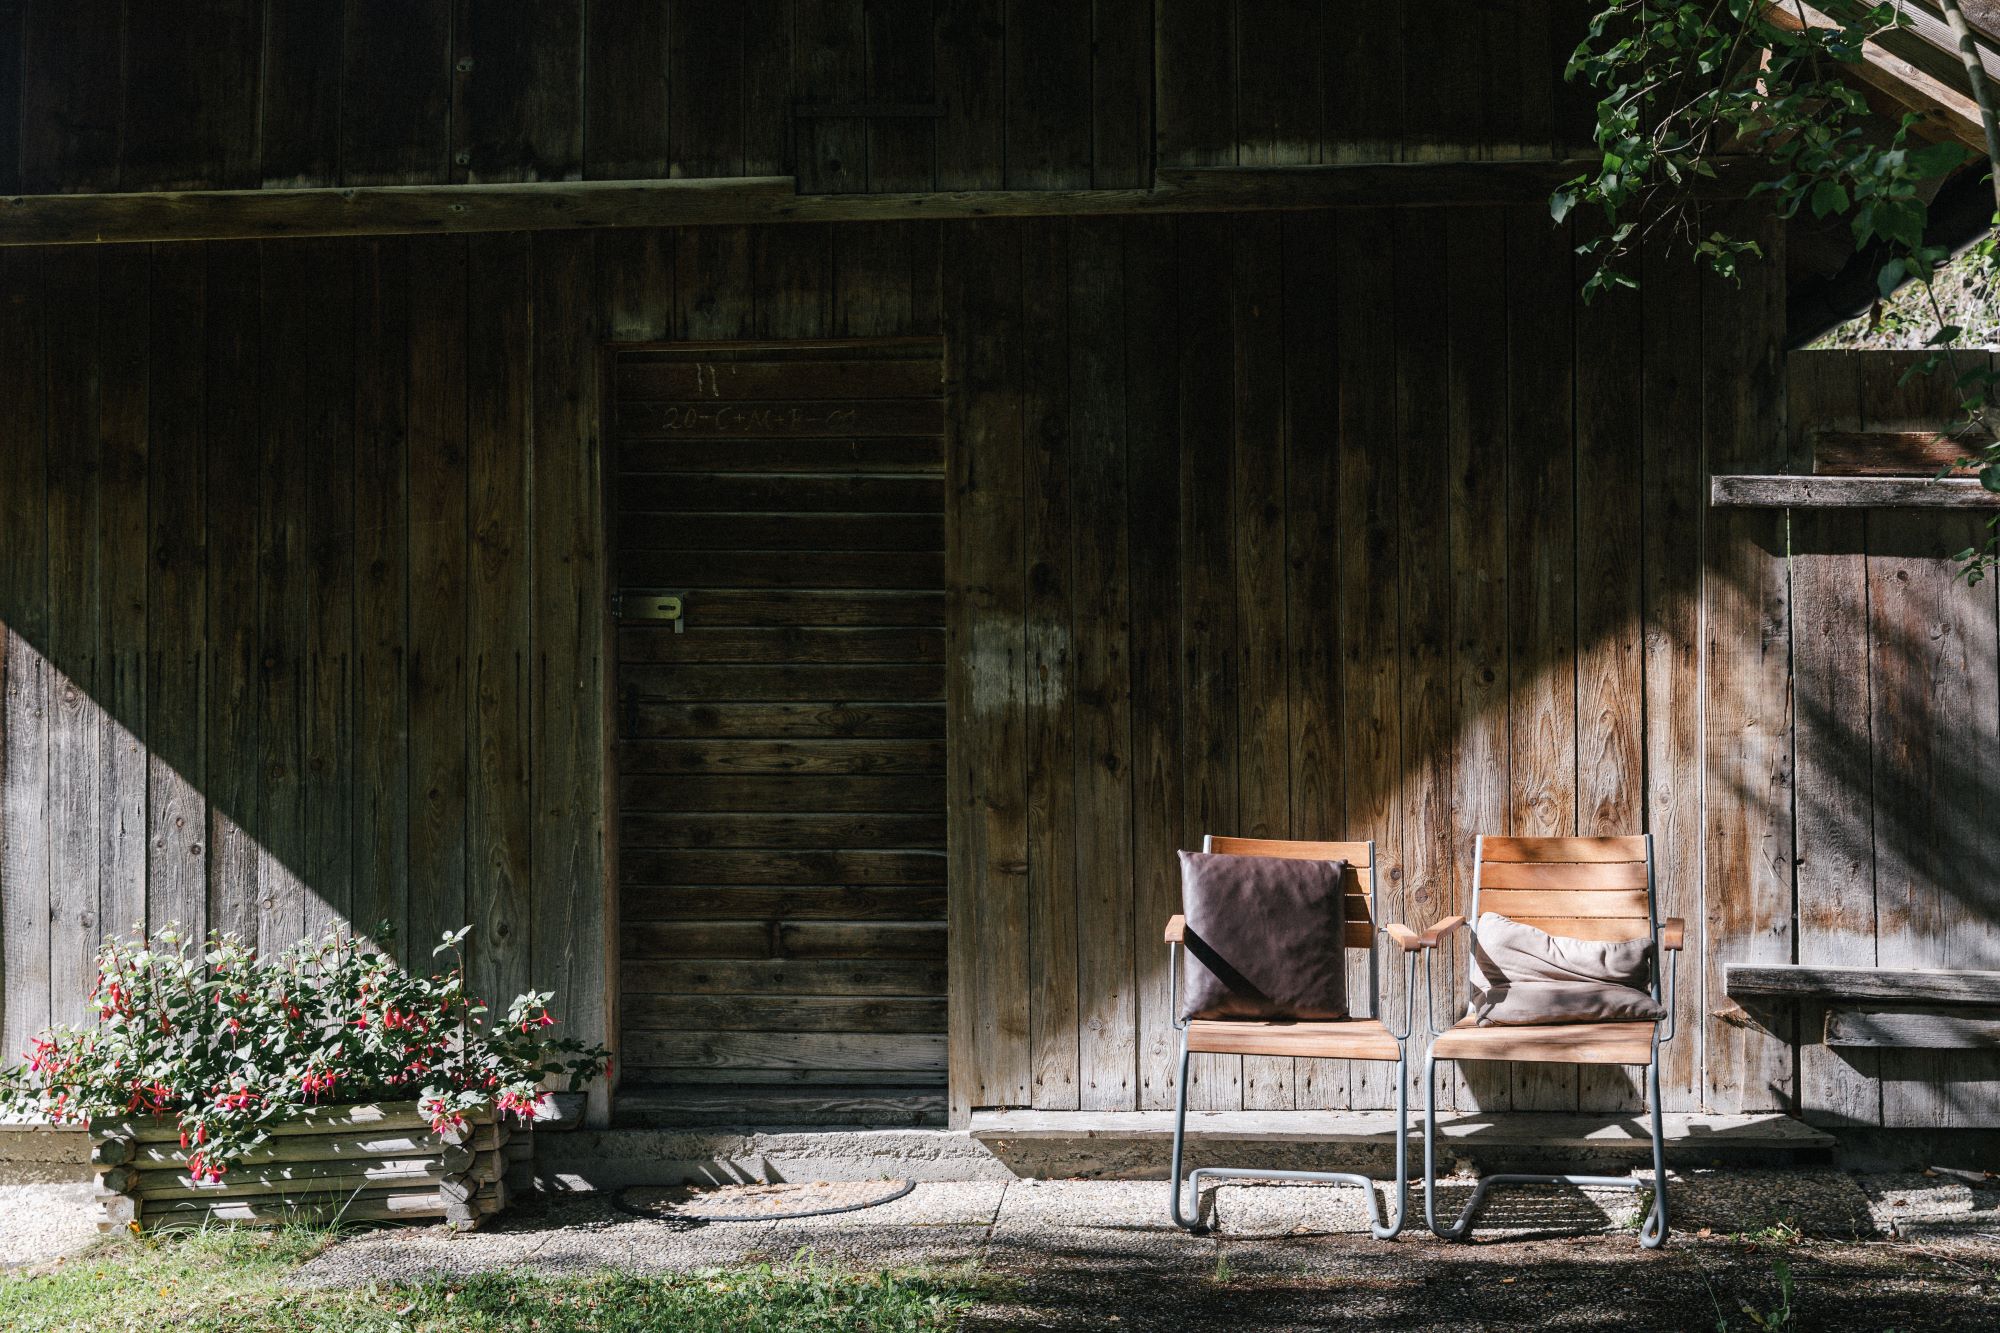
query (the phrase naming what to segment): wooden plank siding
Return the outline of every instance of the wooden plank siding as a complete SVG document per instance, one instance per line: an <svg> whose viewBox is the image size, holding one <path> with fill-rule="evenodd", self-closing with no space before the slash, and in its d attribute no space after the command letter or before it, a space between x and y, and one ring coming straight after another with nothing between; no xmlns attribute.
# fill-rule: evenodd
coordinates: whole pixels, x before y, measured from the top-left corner
<svg viewBox="0 0 2000 1333"><path fill-rule="evenodd" d="M1813 510L1794 513L1791 556L1797 699L1798 964L1828 967L1990 970L2000 965L1992 924L2000 912L1991 824L1995 789L1995 679L2000 652L1994 583L1966 584L1956 554L1985 537L1978 515ZM1809 1120L1833 1126L1936 1127L1991 1125L2000 1088L2000 1052L1836 1045L1825 1041L1827 1005L1806 1001L1796 1006L1802 1106ZM1905 375L1920 353L1804 351L1788 358L1789 428L1796 459L1828 433L1931 433L1955 413L1955 395L1941 378ZM1934 476L1934 466L1912 459L1905 473ZM1792 1005L1770 1010L1790 1020Z"/></svg>
<svg viewBox="0 0 2000 1333"><path fill-rule="evenodd" d="M0 315L9 373L5 455L4 726L6 1034L17 1042L51 1018L79 1017L98 940L133 926L231 929L269 949L345 920L372 934L386 921L412 965L429 966L435 932L477 919L470 966L481 994L553 985L561 1015L583 1033L605 1033L604 884L602 502L595 463L597 340L567 305L588 282L588 238L503 238L150 247L65 258L24 253Z"/></svg>
<svg viewBox="0 0 2000 1333"><path fill-rule="evenodd" d="M1300 0L777 0L588 5L582 0L354 0L310 6L283 0L219 0L193 16L93 0L26 0L19 15L11 77L0 80L0 184L29 192L191 189L794 175L806 192L1148 187L1155 167L1532 158L1589 142L1590 120L1565 93L1559 72L1583 27L1576 6L1553 1L1501 10L1462 0L1371 26L1366 39ZM1418 57L1438 37L1463 45L1455 60Z"/></svg>
<svg viewBox="0 0 2000 1333"><path fill-rule="evenodd" d="M338 917L424 934L475 915L482 984L554 986L583 1031L614 1031L618 937L653 952L660 988L624 997L648 1059L704 1061L742 1021L725 999L811 974L748 1052L790 1082L833 1043L856 1071L941 1059L955 1106L1114 1110L1172 1105L1174 1046L1159 926L1178 904L1172 853L1207 833L1376 838L1387 912L1419 927L1462 907L1474 833L1655 833L1663 914L1688 918L1681 1038L1666 1050L1669 1109L1785 1109L1866 1124L1991 1122L1991 1053L1819 1047L1817 1018L1735 1009L1719 987L1731 962L1993 967L1983 746L1938 739L1993 731L1994 595L1949 580L1957 536L1871 518L1723 516L1705 506L1708 465L1804 466L1801 430L1908 431L1929 425L1890 367L1792 361L1791 443L1779 432L1771 269L1731 289L1650 254L1641 291L1585 312L1550 268L1565 242L1529 209L1301 213L1254 225L1171 217L684 231L153 247L140 265L82 252L7 255L0 338L35 374L6 378L0 505L21 558L1 573L6 1034L74 1010L90 947L113 913L277 935ZM634 761L610 791L605 473L623 449L597 351L613 338L942 337L952 377L937 413L900 408L824 477L799 480L801 437L631 429L690 477L730 452L740 470L674 491L691 539L763 579L824 551L810 586L715 588L702 613L729 662L696 663L659 635L628 668L735 689L770 762L820 768L811 805L752 835L726 816L783 802L782 776L725 765L702 705L664 697L635 717ZM1381 1069L1281 1057L1206 1056L1196 1100L1221 1109L1392 1106ZM733 889L754 918L784 901L782 965L694 891L672 917L640 921L599 904L616 864L603 834L616 801L628 808L628 872L755 873ZM1450 1095L1465 1107L1626 1109L1633 1087L1615 1070L1568 1078L1471 1067ZM947 707L852 704L838 748L814 753L815 699L864 697L885 662ZM941 470L912 476L914 457L912 422L947 435ZM903 567L873 558L850 515L863 500ZM945 847L946 888L907 857L913 846ZM743 403L812 408L755 379ZM783 502L787 527L723 518Z"/></svg>

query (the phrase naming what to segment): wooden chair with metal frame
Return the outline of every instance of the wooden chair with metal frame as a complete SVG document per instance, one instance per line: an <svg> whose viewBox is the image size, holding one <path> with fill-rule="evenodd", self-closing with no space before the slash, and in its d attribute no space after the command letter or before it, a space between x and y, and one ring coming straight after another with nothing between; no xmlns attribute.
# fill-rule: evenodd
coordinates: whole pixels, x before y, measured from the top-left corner
<svg viewBox="0 0 2000 1333"><path fill-rule="evenodd" d="M1207 836L1204 840L1205 853L1347 861L1345 948L1368 952L1369 1015L1333 1021L1281 1021L1186 1019L1181 1016L1179 950L1185 946L1185 916L1176 913L1167 924L1164 938L1169 947L1171 1011L1181 1036L1172 1154L1172 1219L1196 1235L1206 1230L1199 1222L1201 1178L1287 1180L1355 1184L1364 1190L1372 1235L1381 1240L1396 1237L1404 1223L1409 1179L1407 1146L1408 1134L1407 1043L1413 1023L1416 961L1420 952L1435 945L1435 935L1421 935L1401 924L1381 924L1374 842L1317 842ZM1355 1173L1203 1166L1187 1177L1193 1187L1192 1217L1182 1209L1182 1184L1190 1056L1195 1053L1380 1061L1396 1065L1397 1108L1396 1201L1392 1218L1385 1222L1370 1177ZM1377 936L1386 934L1405 962L1405 1010L1400 1034L1381 1021L1381 978Z"/></svg>
<svg viewBox="0 0 2000 1333"><path fill-rule="evenodd" d="M1558 1174L1499 1174L1482 1177L1455 1223L1440 1228L1435 1215L1435 1064L1441 1059L1645 1066L1653 1164L1653 1202L1639 1236L1644 1247L1658 1248L1669 1231L1659 1086L1659 1046L1674 1036L1673 1004L1685 924L1677 917L1662 923L1658 919L1651 834L1627 837L1563 838L1483 837L1477 839L1466 956L1469 965L1481 912L1491 912L1571 940L1616 941L1649 937L1654 941L1649 992L1668 1011L1664 1021L1604 1021L1542 1026L1480 1026L1469 1015L1442 1032L1427 1018L1434 1039L1425 1062L1424 1159L1426 1222L1437 1235L1450 1240L1470 1237L1473 1219L1489 1190L1497 1185L1544 1184L1646 1188L1644 1178ZM1467 925L1466 917L1452 917L1433 928L1433 938L1442 940ZM1435 981L1427 956L1426 989Z"/></svg>

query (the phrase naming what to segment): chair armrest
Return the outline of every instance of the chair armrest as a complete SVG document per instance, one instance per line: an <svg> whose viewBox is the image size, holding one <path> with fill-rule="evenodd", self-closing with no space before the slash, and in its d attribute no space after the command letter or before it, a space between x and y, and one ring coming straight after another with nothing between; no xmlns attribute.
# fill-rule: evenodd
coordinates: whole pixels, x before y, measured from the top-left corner
<svg viewBox="0 0 2000 1333"><path fill-rule="evenodd" d="M1183 942L1185 926L1185 917L1181 914L1173 915L1166 925L1164 939L1168 944Z"/></svg>
<svg viewBox="0 0 2000 1333"><path fill-rule="evenodd" d="M1435 948L1447 937L1460 928L1466 925L1466 919L1461 915L1454 915L1436 923L1424 933L1422 939L1426 947Z"/></svg>
<svg viewBox="0 0 2000 1333"><path fill-rule="evenodd" d="M1385 934L1406 953L1417 952L1428 946L1423 938L1407 926L1399 923L1388 923L1381 926L1381 931Z"/></svg>
<svg viewBox="0 0 2000 1333"><path fill-rule="evenodd" d="M1685 923L1683 918L1675 917L1661 923L1660 934L1660 945L1665 951L1680 951L1684 946Z"/></svg>

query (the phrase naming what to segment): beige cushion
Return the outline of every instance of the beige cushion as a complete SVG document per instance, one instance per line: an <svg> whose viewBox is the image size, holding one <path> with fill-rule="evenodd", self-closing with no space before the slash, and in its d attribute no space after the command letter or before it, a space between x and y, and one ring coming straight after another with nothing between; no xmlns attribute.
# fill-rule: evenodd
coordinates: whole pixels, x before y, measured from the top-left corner
<svg viewBox="0 0 2000 1333"><path fill-rule="evenodd" d="M1653 945L1650 937L1623 941L1588 941L1560 937L1495 913L1483 913L1477 922L1472 949L1470 1016L1480 1026L1544 1025L1664 1019L1666 1009L1647 991Z"/></svg>

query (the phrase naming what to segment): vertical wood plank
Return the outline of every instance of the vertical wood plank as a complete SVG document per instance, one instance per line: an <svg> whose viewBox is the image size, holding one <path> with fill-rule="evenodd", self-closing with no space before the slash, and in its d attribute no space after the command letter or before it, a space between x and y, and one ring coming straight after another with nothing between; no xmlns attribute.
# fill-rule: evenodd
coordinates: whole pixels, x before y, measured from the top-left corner
<svg viewBox="0 0 2000 1333"><path fill-rule="evenodd" d="M314 318L308 333L304 437L307 482L303 542L306 617L302 682L303 754L301 781L304 820L301 870L306 889L303 932L318 936L350 921L354 911L354 688L356 508L355 245L344 241L311 243L307 248L307 301Z"/></svg>
<svg viewBox="0 0 2000 1333"><path fill-rule="evenodd" d="M1006 189L1087 188L1091 174L1091 14L1089 8L1069 0L1009 0L1006 26L1007 138Z"/></svg>
<svg viewBox="0 0 2000 1333"><path fill-rule="evenodd" d="M932 0L871 0L865 5L867 100L882 103L923 103L935 100L935 27ZM867 188L873 192L931 189L936 174L937 122L929 117L881 117L866 122Z"/></svg>
<svg viewBox="0 0 2000 1333"><path fill-rule="evenodd" d="M208 619L208 493L202 409L206 253L201 246L158 246L152 253L152 298L148 328L148 469L153 476L146 506L146 571L146 733L150 843L146 873L147 915L155 929L171 924L198 938L208 927L208 759L204 726L208 712L208 677L202 628Z"/></svg>
<svg viewBox="0 0 2000 1333"><path fill-rule="evenodd" d="M668 40L669 6L662 4L594 4L587 9L583 77L583 119L584 177L591 179L641 179L667 176L669 159Z"/></svg>
<svg viewBox="0 0 2000 1333"><path fill-rule="evenodd" d="M32 193L109 191L116 187L120 151L122 12L121 0L79 0L75 3L36 3L27 8L18 58L21 64L19 167L19 188Z"/></svg>
<svg viewBox="0 0 2000 1333"><path fill-rule="evenodd" d="M1339 396L1338 525L1340 582L1337 607L1342 655L1345 791L1344 837L1377 841L1374 876L1385 891L1402 881L1400 660L1402 625L1397 606L1400 581L1399 482L1402 450L1383 448L1383 441L1397 439L1396 343L1382 331L1396 327L1393 266L1380 261L1394 252L1394 215L1372 208L1343 217L1336 275L1339 292L1337 359ZM1357 1060L1349 1065L1350 1104L1359 1110L1393 1106L1394 1068ZM1371 1000L1368 970L1349 968L1349 1002L1354 1012L1366 1012Z"/></svg>
<svg viewBox="0 0 2000 1333"><path fill-rule="evenodd" d="M1357 162L1395 160L1405 155L1404 81L1408 58L1406 37L1399 23L1388 20L1370 29L1368 40L1357 40L1352 28L1329 21L1322 30L1325 99L1324 160ZM1496 12L1495 23L1514 23L1515 17Z"/></svg>
<svg viewBox="0 0 2000 1333"><path fill-rule="evenodd" d="M744 295L750 290L752 228L683 228L673 233L675 248L675 337L691 339L722 339L746 336L752 326L754 306Z"/></svg>
<svg viewBox="0 0 2000 1333"><path fill-rule="evenodd" d="M0 61L0 189L12 194L20 189L20 178L22 119L22 91L25 72L18 61ZM5 0L0 5L0 42L9 50L23 50L28 0Z"/></svg>
<svg viewBox="0 0 2000 1333"><path fill-rule="evenodd" d="M584 122L582 101L584 0L482 0L462 7L454 35L455 69L458 73L452 120L455 178L471 182L572 180L582 176Z"/></svg>
<svg viewBox="0 0 2000 1333"><path fill-rule="evenodd" d="M101 649L92 706L103 714L99 758L99 921L102 932L126 935L147 923L148 763L144 738L147 733L148 399L149 254L141 247L121 247L100 258L98 294L98 428L100 456L97 555L102 602Z"/></svg>
<svg viewBox="0 0 2000 1333"><path fill-rule="evenodd" d="M1342 836L1345 808L1343 745L1342 649L1339 619L1338 421L1336 253L1343 236L1334 214L1288 214L1283 218L1287 579L1290 834L1303 839L1330 840ZM1348 1062L1304 1058L1296 1063L1294 1100L1299 1109L1339 1109L1348 1105Z"/></svg>
<svg viewBox="0 0 2000 1333"><path fill-rule="evenodd" d="M449 179L451 86L450 4L410 5L404 0L347 0L346 36L342 47L340 180L349 185L439 183Z"/></svg>
<svg viewBox="0 0 2000 1333"><path fill-rule="evenodd" d="M123 107L119 179L120 189L230 189L254 187L262 176L258 168L260 87L265 67L263 0L215 0L198 6L128 5L124 8L125 57L121 65L114 61L111 77L124 81L112 103Z"/></svg>
<svg viewBox="0 0 2000 1333"><path fill-rule="evenodd" d="M263 16L262 75L258 82L259 102L254 125L259 176L265 188L327 187L339 182L346 6L314 0L266 0Z"/></svg>
<svg viewBox="0 0 2000 1333"><path fill-rule="evenodd" d="M1030 1089L1027 863L1025 793L1024 476L1020 383L1022 234L1013 224L981 222L947 230L944 236L948 338L958 360L948 467L947 581L950 592L948 633L948 798L950 815L950 1096L954 1124L962 1124L969 1107L1028 1105Z"/></svg>
<svg viewBox="0 0 2000 1333"><path fill-rule="evenodd" d="M1498 210L1450 210L1447 215L1444 258L1449 294L1448 368L1445 389L1449 428L1452 707L1455 720L1448 914L1470 912L1476 837L1506 830L1509 805L1507 610L1511 596L1508 554L1507 408L1506 315L1507 256L1505 219ZM1486 1062L1454 1063L1450 1095L1461 1110L1506 1110L1512 1097L1505 1067ZM1465 1013L1464 940L1438 952L1434 1020L1444 1027Z"/></svg>
<svg viewBox="0 0 2000 1333"><path fill-rule="evenodd" d="M1132 835L1134 884L1132 930L1137 968L1138 1104L1142 1110L1172 1106L1176 1091L1179 1034L1173 1025L1164 925L1181 907L1177 851L1182 845L1184 771L1181 764L1181 608L1179 566L1180 466L1176 219L1163 217L1124 220L1124 407L1129 444L1126 522L1131 540Z"/></svg>
<svg viewBox="0 0 2000 1333"><path fill-rule="evenodd" d="M555 991L563 1031L590 1039L608 1039L617 1031L610 958L616 956L614 880L607 862L609 760L605 736L608 598L597 354L603 331L590 293L597 238L585 233L549 233L534 237L533 397L533 686L531 739L533 888L530 955L536 987ZM594 1125L608 1120L609 1100L602 1085L592 1089L588 1115Z"/></svg>
<svg viewBox="0 0 2000 1333"><path fill-rule="evenodd" d="M94 976L94 955L105 929L100 917L102 786L103 711L97 701L103 630L99 529L103 474L99 429L98 271L102 253L71 250L48 257L48 590L48 724L51 917L51 1020L80 1023Z"/></svg>
<svg viewBox="0 0 2000 1333"><path fill-rule="evenodd" d="M1239 161L1244 165L1275 165L1315 163L1322 159L1321 130L1325 117L1321 26L1331 18L1330 10L1309 0L1237 0L1236 131Z"/></svg>
<svg viewBox="0 0 2000 1333"><path fill-rule="evenodd" d="M309 491L300 456L309 450L300 409L307 402L309 321L308 248L297 243L273 242L263 245L260 336L259 517L256 556L259 741L256 774L259 787L256 897L259 947L274 951L298 942L304 930L309 887L304 878L306 844L303 782L307 640L305 517Z"/></svg>
<svg viewBox="0 0 2000 1333"><path fill-rule="evenodd" d="M1234 165L1237 161L1235 29L1233 0L1186 0L1155 8L1155 129L1158 165L1173 167Z"/></svg>
<svg viewBox="0 0 2000 1333"><path fill-rule="evenodd" d="M1084 1109L1134 1109L1138 1095L1135 948L1149 942L1134 932L1134 809L1131 720L1131 570L1129 560L1125 247L1121 224L1115 219L1080 219L1072 224L1069 257L1069 363L1071 484L1076 512L1088 518L1074 527L1073 690L1076 775L1075 837L1079 1000L1079 1092Z"/></svg>
<svg viewBox="0 0 2000 1333"><path fill-rule="evenodd" d="M410 953L422 959L441 935L467 923L466 747L468 558L466 422L467 250L463 238L426 238L411 241L409 420L409 558L411 575L408 686L411 816L409 843Z"/></svg>
<svg viewBox="0 0 2000 1333"><path fill-rule="evenodd" d="M474 927L471 975L477 989L503 1003L530 985L532 849L530 770L531 542L530 476L534 381L521 371L533 364L531 294L534 281L527 233L470 237L468 275L471 293L466 359L469 554L469 787L466 816L468 920ZM570 364L587 373L588 363L574 356Z"/></svg>
<svg viewBox="0 0 2000 1333"><path fill-rule="evenodd" d="M791 100L796 93L792 80L792 50L796 32L791 0L741 0L743 38L742 73L742 174L751 176L786 174L795 171L794 136Z"/></svg>
<svg viewBox="0 0 2000 1333"><path fill-rule="evenodd" d="M1240 220L1233 230L1229 255L1233 288L1234 512L1236 635L1234 643L1239 784L1233 832L1243 836L1285 836L1291 832L1289 741L1291 729L1287 675L1288 600L1283 275L1283 220L1269 214ZM1292 1109L1296 1098L1296 1062L1290 1058L1246 1057L1243 1062L1243 1095L1245 1108Z"/></svg>
<svg viewBox="0 0 2000 1333"><path fill-rule="evenodd" d="M1154 149L1153 102L1153 6L1149 0L1093 0L1092 90L1092 187L1097 188L1145 188L1151 184Z"/></svg>
<svg viewBox="0 0 2000 1333"><path fill-rule="evenodd" d="M1075 667L1071 630L1073 605L1071 454L1069 431L1069 226L1065 219L1043 219L1021 224L1021 425L1025 462L1025 699L1031 1099L1036 1107L1076 1109L1079 1103L1078 830L1076 826Z"/></svg>
<svg viewBox="0 0 2000 1333"><path fill-rule="evenodd" d="M744 171L743 22L741 7L681 4L668 7L668 101L669 175L675 177L737 176Z"/></svg>
<svg viewBox="0 0 2000 1333"><path fill-rule="evenodd" d="M600 232L595 238L599 300L607 338L614 341L663 340L671 336L675 306L674 233L663 229L631 229Z"/></svg>
<svg viewBox="0 0 2000 1333"><path fill-rule="evenodd" d="M1642 566L1629 558L1635 533L1643 533L1641 424L1643 419L1641 293L1614 291L1583 305L1577 295L1587 270L1579 260L1570 288L1576 323L1574 354L1576 465L1576 833L1585 836L1625 836L1646 829ZM1641 1072L1616 1066L1582 1066L1577 1075L1581 1110L1635 1110L1644 1106Z"/></svg>
<svg viewBox="0 0 2000 1333"><path fill-rule="evenodd" d="M937 31L936 66L937 89L945 113L937 128L937 188L946 190L1002 188L1005 180L1006 145L1005 134L1006 95L1005 74L1006 24L1002 0L935 0Z"/></svg>
<svg viewBox="0 0 2000 1333"><path fill-rule="evenodd" d="M1872 967L1877 964L1874 811L1872 772L1869 585L1866 513L1801 509L1792 515L1790 562L1793 605L1799 961L1807 964ZM1801 1005L1800 1112L1815 1123L1871 1126L1881 1124L1880 1054L1862 1048L1830 1048L1818 1039L1824 1022L1819 1006ZM1802 458L1805 433L1813 427L1861 429L1864 414L1857 357L1817 351L1788 357L1787 386L1792 447Z"/></svg>
<svg viewBox="0 0 2000 1333"><path fill-rule="evenodd" d="M1238 673L1235 553L1234 364L1231 238L1234 221L1202 215L1180 221L1177 288L1179 296L1180 560L1183 672L1181 761L1184 768L1181 846L1197 850L1205 833L1232 835L1239 815ZM1242 1106L1242 1056L1196 1055L1190 1065L1189 1104L1198 1109L1234 1109Z"/></svg>
<svg viewBox="0 0 2000 1333"><path fill-rule="evenodd" d="M833 257L833 330L836 336L866 336L914 333L925 327L913 310L916 276L912 244L918 233L931 224L883 223L856 227L844 226L832 229Z"/></svg>
<svg viewBox="0 0 2000 1333"><path fill-rule="evenodd" d="M364 243L356 257L354 461L355 546L353 716L354 926L366 934L386 925L399 957L413 965L420 961L410 933L410 772L408 695L410 611L408 429L410 240L393 238Z"/></svg>
<svg viewBox="0 0 2000 1333"><path fill-rule="evenodd" d="M1566 231L1551 227L1544 208L1510 210L1508 217L1509 526L1510 778L1509 831L1520 836L1563 836L1575 833L1577 764L1575 449L1572 411L1570 246ZM1574 1110L1577 1101L1575 1067L1525 1063L1514 1068L1512 1103L1516 1110Z"/></svg>
<svg viewBox="0 0 2000 1333"><path fill-rule="evenodd" d="M824 226L776 225L750 228L753 277L749 292L754 302L752 332L761 337L824 337L830 327L832 238L835 228Z"/></svg>
<svg viewBox="0 0 2000 1333"><path fill-rule="evenodd" d="M259 417L260 247L253 243L220 243L207 246L204 404L207 453L207 612L205 634L209 685L206 735L208 826L207 920L211 929L237 934L253 945L257 942L257 839L260 822L258 601L255 563L243 555L257 548L259 512Z"/></svg>
<svg viewBox="0 0 2000 1333"><path fill-rule="evenodd" d="M1446 283L1447 219L1441 210L1404 210L1395 215L1397 447L1403 458L1398 473L1397 566L1402 634L1400 666L1402 873L1377 887L1384 918L1421 930L1456 911L1451 905L1455 719L1453 701L1451 398L1439 388L1449 383L1451 311ZM1398 1030L1410 999L1402 956L1391 948L1382 957L1383 1015ZM1412 1066L1410 1076L1412 1097L1421 1096L1421 1068Z"/></svg>
<svg viewBox="0 0 2000 1333"><path fill-rule="evenodd" d="M1661 1049L1662 1099L1669 1111L1691 1111L1703 1105L1700 1083L1705 942L1697 924L1702 918L1703 835L1702 646L1702 564L1709 516L1706 475L1701 450L1702 374L1700 286L1683 253L1650 243L1641 252L1642 313L1641 562L1643 567L1647 827L1654 836L1657 906L1662 919L1679 916L1689 924L1679 965L1675 1039Z"/></svg>
<svg viewBox="0 0 2000 1333"><path fill-rule="evenodd" d="M47 416L48 356L43 253L16 249L0 257L0 344L12 349L22 373L0 376L0 524L9 535L9 558L0 564L0 960L6 985L0 1005L0 1049L17 1054L50 1022L51 942L50 708L53 668L45 655L50 645Z"/></svg>
<svg viewBox="0 0 2000 1333"><path fill-rule="evenodd" d="M1793 1058L1784 1032L1741 1018L1723 991L1724 970L1730 963L1783 962L1792 958L1793 851L1788 582L1784 514L1770 511L1712 511L1705 559L1704 858L1704 1085L1709 1108L1722 1112L1788 1108L1794 1097ZM1766 260L1745 273L1741 285L1708 278L1702 288L1704 455L1709 472L1782 472L1790 462L1780 423L1779 354L1783 293L1782 233L1762 214L1745 209L1732 234L1751 234L1765 247Z"/></svg>
<svg viewBox="0 0 2000 1333"><path fill-rule="evenodd" d="M861 0L824 0L794 6L791 81L796 98L817 103L850 103L862 100L867 88L866 31ZM852 193L867 189L866 121L863 117L815 115L794 118L797 182L801 193Z"/></svg>

